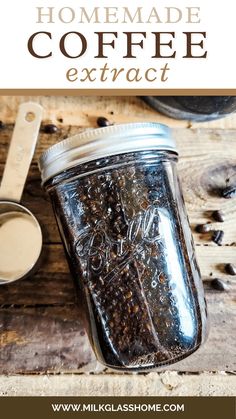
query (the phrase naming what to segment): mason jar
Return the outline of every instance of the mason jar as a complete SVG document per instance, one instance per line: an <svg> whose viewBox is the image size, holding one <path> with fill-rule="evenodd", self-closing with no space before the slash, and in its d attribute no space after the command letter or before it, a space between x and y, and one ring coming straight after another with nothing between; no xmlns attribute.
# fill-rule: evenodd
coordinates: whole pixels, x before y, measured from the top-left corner
<svg viewBox="0 0 236 419"><path fill-rule="evenodd" d="M116 369L133 370L146 369L176 362L193 353L202 343L206 335L206 308L202 283L194 250L194 246L176 169L178 154L169 129L163 125L155 123L134 123L103 128L84 132L54 145L41 156L40 165L43 185L50 197L70 268L78 294L78 304L82 305L85 315L87 332L98 360L107 366Z"/></svg>

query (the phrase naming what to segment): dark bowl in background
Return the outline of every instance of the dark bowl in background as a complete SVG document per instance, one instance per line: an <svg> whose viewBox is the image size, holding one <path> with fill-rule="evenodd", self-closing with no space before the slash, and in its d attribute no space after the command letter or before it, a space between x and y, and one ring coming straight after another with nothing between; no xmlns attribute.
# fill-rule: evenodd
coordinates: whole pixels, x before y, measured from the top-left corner
<svg viewBox="0 0 236 419"><path fill-rule="evenodd" d="M143 99L146 103L159 112L175 119L185 119L199 122L202 121L208 121L224 117L236 111L236 96L142 96L141 99Z"/></svg>

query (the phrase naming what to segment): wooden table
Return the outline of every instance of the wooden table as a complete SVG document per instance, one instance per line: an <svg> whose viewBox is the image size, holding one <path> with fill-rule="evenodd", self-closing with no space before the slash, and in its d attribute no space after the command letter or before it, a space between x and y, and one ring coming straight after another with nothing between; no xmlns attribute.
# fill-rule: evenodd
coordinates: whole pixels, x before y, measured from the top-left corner
<svg viewBox="0 0 236 419"><path fill-rule="evenodd" d="M0 118L5 126L0 132L0 165L2 173L19 103L31 99L42 104L45 110L43 124L55 123L60 131L55 134L44 134L42 130L23 196L23 202L38 218L42 227L44 238L43 262L38 272L32 277L8 286L0 286L0 394L33 395L40 394L123 395L209 394L220 395L234 393L236 384L234 372L236 368L235 351L235 291L236 277L225 275L224 264L230 262L236 263L236 199L224 199L219 195L228 182L236 184L236 116L208 123L197 124L186 121L176 121L160 115L151 109L138 98L130 97L0 97ZM92 352L82 324L80 307L76 307L74 290L49 200L41 187L37 161L43 151L60 140L90 127L96 127L97 116L105 116L115 123L142 121L155 121L169 124L173 129L180 153L179 170L192 230L199 223L212 221L211 214L213 210L222 209L227 217L223 224L214 222L214 229L223 229L225 233L223 246L219 247L210 240L210 235L201 235L194 233L197 254L204 281L211 323L210 335L204 347L185 360L171 366L149 374L115 374L97 363ZM215 276L225 280L229 288L229 292L220 292L211 288L210 281Z"/></svg>

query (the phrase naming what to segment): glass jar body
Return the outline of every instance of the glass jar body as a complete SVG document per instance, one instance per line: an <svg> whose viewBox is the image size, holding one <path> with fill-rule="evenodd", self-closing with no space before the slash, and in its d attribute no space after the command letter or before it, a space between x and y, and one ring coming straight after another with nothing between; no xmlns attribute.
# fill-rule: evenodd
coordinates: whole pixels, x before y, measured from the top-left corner
<svg viewBox="0 0 236 419"><path fill-rule="evenodd" d="M129 153L96 160L67 170L47 182L46 188L50 196L76 287L79 293L79 301L83 303L86 314L88 334L98 360L110 367L120 369L145 369L175 362L189 355L199 347L205 338L206 332L206 309L202 284L195 256L193 242L176 170L176 155L167 152L149 152Z"/></svg>
<svg viewBox="0 0 236 419"><path fill-rule="evenodd" d="M159 112L172 118L179 119L183 119L195 121L197 122L214 120L225 117L236 111L236 96L172 96L160 97L156 96L143 96L142 99Z"/></svg>

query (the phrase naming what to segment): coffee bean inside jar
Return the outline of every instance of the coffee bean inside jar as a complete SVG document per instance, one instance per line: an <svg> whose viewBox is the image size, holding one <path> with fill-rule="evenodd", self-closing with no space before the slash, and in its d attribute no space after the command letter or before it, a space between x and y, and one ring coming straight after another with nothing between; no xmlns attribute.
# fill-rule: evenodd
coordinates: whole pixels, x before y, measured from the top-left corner
<svg viewBox="0 0 236 419"><path fill-rule="evenodd" d="M176 172L177 152L168 128L159 124L141 123L107 127L83 133L54 146L42 156L40 163L44 185L50 196L79 298L79 303L83 304L86 315L87 330L97 358L107 366L120 369L145 369L175 362L191 354L202 344L206 334L206 310L201 279L194 252L193 243L179 183Z"/></svg>

